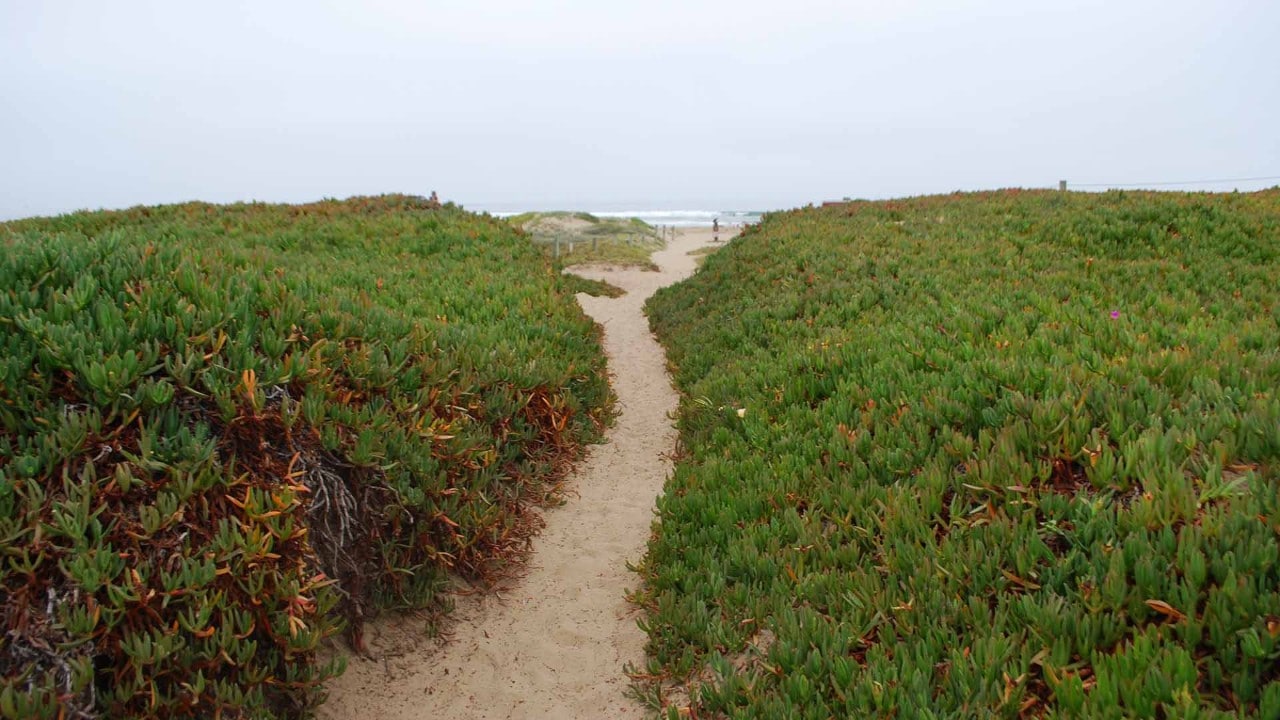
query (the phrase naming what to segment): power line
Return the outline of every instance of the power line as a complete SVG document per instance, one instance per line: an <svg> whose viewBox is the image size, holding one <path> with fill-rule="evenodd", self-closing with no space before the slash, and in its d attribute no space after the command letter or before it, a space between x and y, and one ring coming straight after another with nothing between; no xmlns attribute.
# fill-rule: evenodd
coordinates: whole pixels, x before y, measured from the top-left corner
<svg viewBox="0 0 1280 720"><path fill-rule="evenodd" d="M1280 175L1276 176L1269 176L1234 178L1178 181L1170 181L1135 183L1069 183L1073 187L1109 187L1113 188L1126 187L1140 187L1209 184L1218 184L1223 183L1280 180Z"/></svg>

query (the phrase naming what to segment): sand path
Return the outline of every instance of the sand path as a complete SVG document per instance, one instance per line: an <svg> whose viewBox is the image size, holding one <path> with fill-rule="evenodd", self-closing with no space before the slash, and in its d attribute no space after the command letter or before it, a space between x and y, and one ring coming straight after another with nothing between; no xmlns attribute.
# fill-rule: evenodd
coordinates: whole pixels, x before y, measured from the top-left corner
<svg viewBox="0 0 1280 720"><path fill-rule="evenodd" d="M670 419L678 402L666 371L663 351L650 334L642 303L656 290L692 274L696 263L687 253L712 241L710 228L684 230L653 258L660 272L595 267L576 270L583 276L606 280L628 291L618 299L577 296L584 310L604 327L604 344L621 413L603 445L593 446L568 482L569 502L545 513L546 527L536 540L528 573L501 597L460 596L449 624L449 641L441 645L424 637L422 624L404 616L373 622L364 633L372 658L350 657L346 674L329 683L331 697L318 714L323 720L439 718L509 720L528 718L642 718L645 709L622 693L629 683L622 670L626 662L642 666L644 637L623 594L637 579L625 566L642 558L650 532L654 503L671 469L669 455L677 437Z"/></svg>

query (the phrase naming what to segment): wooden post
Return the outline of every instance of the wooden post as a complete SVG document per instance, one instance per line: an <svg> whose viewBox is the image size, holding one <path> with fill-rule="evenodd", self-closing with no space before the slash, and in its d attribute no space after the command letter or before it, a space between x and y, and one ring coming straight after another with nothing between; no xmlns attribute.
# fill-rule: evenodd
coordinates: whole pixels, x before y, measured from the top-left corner
<svg viewBox="0 0 1280 720"><path fill-rule="evenodd" d="M560 237L557 235L554 240L554 246L553 257L558 260L560 256Z"/></svg>
<svg viewBox="0 0 1280 720"><path fill-rule="evenodd" d="M1067 189L1067 180L1060 180L1059 185L1059 190L1064 193Z"/></svg>

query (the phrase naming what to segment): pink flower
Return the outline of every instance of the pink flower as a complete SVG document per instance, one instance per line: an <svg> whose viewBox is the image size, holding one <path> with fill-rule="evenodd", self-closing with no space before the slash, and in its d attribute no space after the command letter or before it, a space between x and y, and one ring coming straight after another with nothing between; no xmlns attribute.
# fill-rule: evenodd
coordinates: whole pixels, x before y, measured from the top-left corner
<svg viewBox="0 0 1280 720"><path fill-rule="evenodd" d="M1113 319L1117 319L1120 317L1120 313L1118 310L1115 310L1111 311L1110 316Z"/></svg>

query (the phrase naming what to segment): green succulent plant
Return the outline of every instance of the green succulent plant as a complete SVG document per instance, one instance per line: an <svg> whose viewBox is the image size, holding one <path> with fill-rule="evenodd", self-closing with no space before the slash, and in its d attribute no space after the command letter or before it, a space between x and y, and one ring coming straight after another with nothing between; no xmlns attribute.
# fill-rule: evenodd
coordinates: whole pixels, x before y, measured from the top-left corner
<svg viewBox="0 0 1280 720"><path fill-rule="evenodd" d="M646 306L684 397L679 418L683 454L663 497L636 599L645 607L651 662L639 675L688 685L695 717L1277 717L1280 711L1280 282L1280 190L1249 194L991 192L873 202L773 213L708 259L698 275L656 294Z"/></svg>
<svg viewBox="0 0 1280 720"><path fill-rule="evenodd" d="M317 646L344 629L358 643L361 622L382 608L435 605L450 573L481 580L518 554L536 525L528 508L543 499L582 444L596 440L613 406L597 331L542 254L505 223L412 197L388 196L294 206L185 204L27 220L0 224L0 635L0 718L304 717L323 696L323 681L343 664L317 661Z"/></svg>

